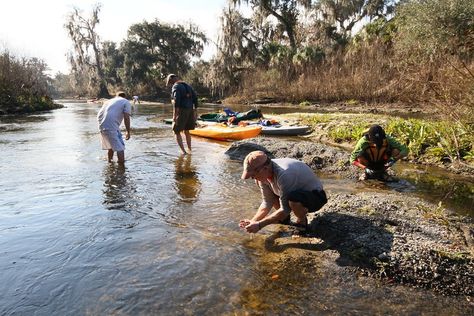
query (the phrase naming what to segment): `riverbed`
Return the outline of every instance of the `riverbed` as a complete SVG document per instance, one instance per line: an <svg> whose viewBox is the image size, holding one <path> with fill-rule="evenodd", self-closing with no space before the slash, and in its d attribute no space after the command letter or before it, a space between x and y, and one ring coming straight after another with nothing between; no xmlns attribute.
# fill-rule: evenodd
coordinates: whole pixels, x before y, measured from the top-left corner
<svg viewBox="0 0 474 316"><path fill-rule="evenodd" d="M329 274L324 252L313 251L310 255L297 259L293 269L279 270L281 257L270 245L277 238L298 240L277 225L254 235L248 235L238 228L238 219L251 216L259 203L259 194L250 181L240 180L241 162L229 159L224 153L230 144L193 137L193 154L181 156L168 125L160 120L171 116L170 104L134 105L131 139L126 142L126 167L105 161L105 151L101 151L95 117L101 105L70 102L63 109L27 116L5 117L0 119L1 178L0 209L1 288L0 311L1 315L26 314L50 315L55 314L193 315L198 314L309 314L328 315L351 314L386 314L463 315L474 307L464 298L439 295L430 291L392 284L348 272L340 275ZM322 175L323 182L328 192L343 193L364 189L345 179ZM422 194L414 180L407 194ZM452 202L454 211L468 213L465 202L458 208Z"/></svg>

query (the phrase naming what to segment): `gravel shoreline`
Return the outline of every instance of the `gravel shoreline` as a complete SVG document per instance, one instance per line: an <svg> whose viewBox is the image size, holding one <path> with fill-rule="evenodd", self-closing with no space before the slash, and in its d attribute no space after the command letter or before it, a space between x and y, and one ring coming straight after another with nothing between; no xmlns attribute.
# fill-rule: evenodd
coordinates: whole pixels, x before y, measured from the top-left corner
<svg viewBox="0 0 474 316"><path fill-rule="evenodd" d="M334 252L336 256L329 256L339 267L350 268L367 276L428 289L447 295L474 296L474 224L471 218L452 214L436 205L410 195L392 191L345 194L328 191L328 204L310 218L310 231L304 239L316 239L321 242L315 247L322 252ZM302 160L317 172L336 174L348 179L354 179L358 174L348 162L349 153L338 148L307 141L294 141L271 138L260 137L255 139L234 142L225 153L232 159L241 160L252 150L265 150L272 158L287 157Z"/></svg>

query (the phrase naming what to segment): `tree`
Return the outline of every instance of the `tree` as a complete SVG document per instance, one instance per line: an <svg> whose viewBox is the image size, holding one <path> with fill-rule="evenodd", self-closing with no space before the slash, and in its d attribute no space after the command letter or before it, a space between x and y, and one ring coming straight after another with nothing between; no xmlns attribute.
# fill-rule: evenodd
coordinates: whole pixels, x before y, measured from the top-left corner
<svg viewBox="0 0 474 316"><path fill-rule="evenodd" d="M298 8L298 4L304 8L310 8L312 0L244 0L243 2L251 5L254 9L258 9L266 16L272 16L276 18L280 26L286 33L290 46L293 50L297 50L296 30L296 26L298 22L298 17L299 13ZM242 0L232 0L233 4L240 4Z"/></svg>
<svg viewBox="0 0 474 316"><path fill-rule="evenodd" d="M95 4L92 10L91 16L88 18L83 17L81 11L75 7L68 17L65 26L69 36L73 42L73 49L69 54L69 63L71 64L72 72L79 75L83 73L87 74L89 81L89 89L92 91L98 87L97 97L109 97L103 66L102 60L100 39L95 29L99 23L100 4Z"/></svg>
<svg viewBox="0 0 474 316"><path fill-rule="evenodd" d="M52 91L52 85L51 78L45 73L48 69L47 64L42 60L34 57L30 58L18 58L12 55L7 50L0 54L0 114L16 113L20 113L37 111L51 109L56 107L50 96Z"/></svg>
<svg viewBox="0 0 474 316"><path fill-rule="evenodd" d="M414 0L401 5L397 12L398 13L397 24L399 30L396 45L397 50L400 52L404 51L413 53L414 50L421 54L425 57L431 59L441 56L449 55L454 56L464 62L472 61L474 57L474 2L471 0L438 0L426 1Z"/></svg>
<svg viewBox="0 0 474 316"><path fill-rule="evenodd" d="M204 34L195 26L191 24L187 27L180 25L169 25L156 20L153 22L144 22L132 25L129 29L126 40L122 44L121 48L124 58L124 76L126 85L131 88L139 84L144 84L149 86L159 93L160 89L156 81L164 78L167 74L172 72L182 75L189 71L192 57L199 57L202 53L205 44L207 40Z"/></svg>
<svg viewBox="0 0 474 316"><path fill-rule="evenodd" d="M349 43L355 26L359 23L364 23L367 19L384 18L392 13L395 4L398 0L348 0L344 1L336 0L317 0L314 4L312 12L312 24L310 27L311 36L315 42L322 46L329 48L333 45L337 48L344 47Z"/></svg>
<svg viewBox="0 0 474 316"><path fill-rule="evenodd" d="M75 94L74 83L75 85L74 76L71 74L64 74L60 72L59 72L54 76L53 80L53 84L54 90L52 97L56 98L73 97Z"/></svg>
<svg viewBox="0 0 474 316"><path fill-rule="evenodd" d="M116 47L116 43L109 41L104 41L102 45L101 58L103 61L104 76L106 81L108 85L111 85L116 87L122 85L123 81L123 73L122 73L124 61L124 57L122 51Z"/></svg>
<svg viewBox="0 0 474 316"><path fill-rule="evenodd" d="M228 6L223 12L221 18L221 26L217 44L217 53L210 63L210 67L205 74L205 82L211 89L212 94L216 94L221 96L231 88L237 86L246 56L248 56L247 49L249 42L252 42L250 38L250 32L249 27L250 21L244 18L234 6Z"/></svg>
<svg viewBox="0 0 474 316"><path fill-rule="evenodd" d="M435 94L438 107L448 115L469 127L472 133L474 117L474 2L470 0L433 0L427 1L413 0L405 3L398 8L396 20L398 31L394 44L397 56L405 62L405 68L412 74L415 70L419 72L412 75L412 82L423 84L427 91Z"/></svg>
<svg viewBox="0 0 474 316"><path fill-rule="evenodd" d="M318 0L315 6L316 10L323 20L328 22L336 27L338 31L346 35L351 32L354 26L365 18L383 17L386 14L391 12L396 1L394 0L349 0L345 1L331 0Z"/></svg>

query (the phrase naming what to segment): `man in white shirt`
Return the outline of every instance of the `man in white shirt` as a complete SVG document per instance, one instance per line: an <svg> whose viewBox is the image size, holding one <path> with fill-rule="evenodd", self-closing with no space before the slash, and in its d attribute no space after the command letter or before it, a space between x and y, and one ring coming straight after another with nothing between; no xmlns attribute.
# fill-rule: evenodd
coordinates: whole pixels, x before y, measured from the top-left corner
<svg viewBox="0 0 474 316"><path fill-rule="evenodd" d="M125 92L120 91L116 93L116 97L104 103L97 116L98 121L102 147L103 150L108 150L108 162L112 162L115 150L117 153L118 163L123 164L125 160L124 149L125 151L125 145L120 130L120 126L123 120L126 130L125 140L130 139L130 126L131 104L126 98Z"/></svg>
<svg viewBox="0 0 474 316"><path fill-rule="evenodd" d="M293 212L297 219L296 226L300 226L306 229L308 223L307 218L307 213L318 211L328 201L321 182L316 176L310 167L303 162L295 159L286 158L278 159L271 159L262 151L253 151L247 155L244 161L244 170L242 175L242 179L253 178L260 189L262 196L262 202L255 215L250 219L244 219L240 221L239 226L250 233L255 233L265 226L278 223L289 223L290 213ZM270 214L272 208L277 210Z"/></svg>

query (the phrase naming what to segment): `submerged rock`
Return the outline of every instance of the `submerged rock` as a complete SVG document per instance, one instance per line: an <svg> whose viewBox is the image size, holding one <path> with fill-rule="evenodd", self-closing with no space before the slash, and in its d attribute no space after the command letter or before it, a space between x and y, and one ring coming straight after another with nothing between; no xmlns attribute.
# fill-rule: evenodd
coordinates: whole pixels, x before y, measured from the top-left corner
<svg viewBox="0 0 474 316"><path fill-rule="evenodd" d="M430 289L445 294L473 296L474 292L474 249L472 243L474 232L474 224L471 218L454 215L441 207L408 194L385 190L377 192L372 191L347 194L328 192L328 202L319 212L310 215L310 231L307 237L320 239L323 242L312 249L323 252L336 252L336 256L325 256L334 259L339 267L352 268L369 276ZM314 170L341 175L346 178L353 179L357 173L348 163L349 153L340 149L322 144L302 141L298 142L265 138L260 138L249 141L234 142L226 152L232 159L242 160L251 150L263 150L274 158L285 157L295 158L305 162Z"/></svg>

